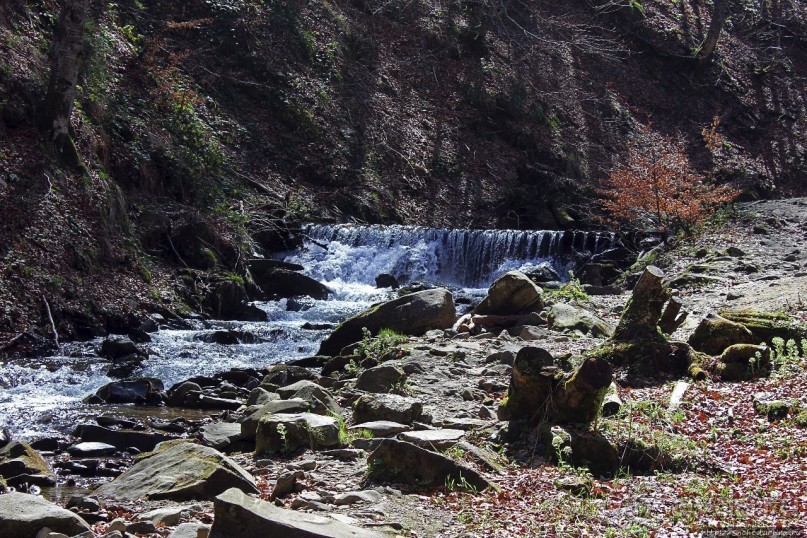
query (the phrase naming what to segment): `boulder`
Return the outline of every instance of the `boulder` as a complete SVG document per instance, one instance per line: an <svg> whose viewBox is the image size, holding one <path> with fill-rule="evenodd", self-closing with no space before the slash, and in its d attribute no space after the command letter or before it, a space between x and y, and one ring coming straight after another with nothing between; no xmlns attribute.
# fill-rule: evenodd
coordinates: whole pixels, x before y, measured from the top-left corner
<svg viewBox="0 0 807 538"><path fill-rule="evenodd" d="M766 345L736 344L728 347L722 352L718 359L716 372L721 379L727 381L737 381L751 379L757 377L767 376L771 370L771 350Z"/></svg>
<svg viewBox="0 0 807 538"><path fill-rule="evenodd" d="M559 274L549 262L542 262L535 266L528 268L523 271L528 278L537 284L541 284L547 282L554 282L562 280Z"/></svg>
<svg viewBox="0 0 807 538"><path fill-rule="evenodd" d="M260 387L257 387L251 391L246 402L246 406L261 405L273 401L279 400L281 398L277 393L268 391Z"/></svg>
<svg viewBox="0 0 807 538"><path fill-rule="evenodd" d="M579 331L584 334L590 334L595 337L608 337L612 335L614 331L614 327L588 310L579 307L564 303L555 303L550 309L548 315L548 321L550 326L554 329L560 331Z"/></svg>
<svg viewBox="0 0 807 538"><path fill-rule="evenodd" d="M422 403L413 398L391 394L371 394L364 395L355 402L353 412L354 423L358 423L378 421L386 421L409 424L419 419L422 413Z"/></svg>
<svg viewBox="0 0 807 538"><path fill-rule="evenodd" d="M162 381L158 379L149 377L142 377L112 382L105 385L98 389L95 396L106 403L132 403L146 405L158 405L162 403L167 399Z"/></svg>
<svg viewBox="0 0 807 538"><path fill-rule="evenodd" d="M202 388L199 384L189 381L184 381L174 386L169 390L166 402L166 405L174 407L181 407L194 404L198 399L202 392Z"/></svg>
<svg viewBox="0 0 807 538"><path fill-rule="evenodd" d="M400 285L397 279L393 275L385 273L382 273L375 277L376 287L380 289L386 288L399 289Z"/></svg>
<svg viewBox="0 0 807 538"><path fill-rule="evenodd" d="M485 478L469 467L462 465L439 453L430 451L410 443L394 439L380 439L376 441L374 450L368 455L368 478L374 480L405 483L425 487L443 486L450 481L459 486L467 485L478 490L483 490L491 485Z"/></svg>
<svg viewBox="0 0 807 538"><path fill-rule="evenodd" d="M267 321L267 314L256 307L247 304L248 298L244 285L239 282L228 280L212 283L208 293L203 301L203 305L213 318L225 320L260 321Z"/></svg>
<svg viewBox="0 0 807 538"><path fill-rule="evenodd" d="M237 423L217 422L216 423L208 424L202 427L199 432L199 438L202 444L206 445L218 450L224 450L232 444L241 439L241 425Z"/></svg>
<svg viewBox="0 0 807 538"><path fill-rule="evenodd" d="M276 507L271 503L247 496L239 490L231 489L218 496L214 502L214 521L208 538L229 538L273 536L293 538L382 538L387 535L378 532L348 525L329 517Z"/></svg>
<svg viewBox="0 0 807 538"><path fill-rule="evenodd" d="M280 400L270 401L246 416L240 420L241 434L241 438L247 440L255 439L259 421L264 416L276 413L300 413L310 411L310 404L304 400L300 399L290 399L288 400Z"/></svg>
<svg viewBox="0 0 807 538"><path fill-rule="evenodd" d="M688 340L693 349L711 355L719 355L727 348L735 344L755 344L755 339L752 333L743 325L712 313L702 320Z"/></svg>
<svg viewBox="0 0 807 538"><path fill-rule="evenodd" d="M98 442L112 445L121 450L132 447L142 451L148 451L153 450L158 443L175 438L175 437L162 434L143 431L125 430L115 430L92 424L84 424L78 426L73 434L86 442Z"/></svg>
<svg viewBox="0 0 807 538"><path fill-rule="evenodd" d="M248 493L258 493L254 479L234 461L212 448L194 444L189 442L175 442L159 448L112 481L104 484L94 492L100 498L110 498L126 501L141 499L157 500L164 499L182 501L194 499L201 500L209 500L230 488L237 488Z"/></svg>
<svg viewBox="0 0 807 538"><path fill-rule="evenodd" d="M313 449L336 446L340 444L339 434L340 430L338 421L332 417L308 413L289 414L283 413L265 415L259 420L255 438L256 442L255 454L288 454L302 447L307 447Z"/></svg>
<svg viewBox="0 0 807 538"><path fill-rule="evenodd" d="M303 380L313 380L318 377L309 370L303 367L284 364L279 364L271 367L261 382L261 384L264 388L277 386L284 387Z"/></svg>
<svg viewBox="0 0 807 538"><path fill-rule="evenodd" d="M279 396L283 399L292 398L294 394L303 389L322 388L318 384L308 380L301 380L279 388L276 391Z"/></svg>
<svg viewBox="0 0 807 538"><path fill-rule="evenodd" d="M307 402L312 412L324 415L341 415L342 409L333 397L329 391L318 385L310 382L305 382L309 384L301 388L292 394L292 399L298 399Z"/></svg>
<svg viewBox="0 0 807 538"><path fill-rule="evenodd" d="M319 300L326 300L331 292L326 286L314 279L298 272L278 268L270 272L253 274L256 283L263 291L266 297L273 298L288 298L298 296L307 296Z"/></svg>
<svg viewBox="0 0 807 538"><path fill-rule="evenodd" d="M53 532L61 533L70 536L92 531L90 527L82 518L70 511L49 502L39 496L16 492L0 495L0 536L6 537L27 538L36 536L42 528L47 527Z"/></svg>
<svg viewBox="0 0 807 538"><path fill-rule="evenodd" d="M452 295L447 289L437 288L414 293L379 304L343 322L322 342L318 355L338 355L343 348L362 340L363 336L362 328L367 328L372 334L376 334L382 329L386 328L409 335L421 335L429 330L450 328L457 318Z"/></svg>
<svg viewBox="0 0 807 538"><path fill-rule="evenodd" d="M133 355L144 356L148 355L143 351L129 338L117 336L113 336L103 341L99 351L101 355L112 360L116 360Z"/></svg>
<svg viewBox="0 0 807 538"><path fill-rule="evenodd" d="M406 379L406 375L402 369L392 365L382 365L364 370L359 376L356 383L356 389L368 392L379 393L385 393L390 391L394 386L402 384Z"/></svg>
<svg viewBox="0 0 807 538"><path fill-rule="evenodd" d="M52 486L56 484L56 477L47 462L29 445L23 442L12 441L0 450L0 475L8 485L15 486L23 484L35 484L41 486Z"/></svg>
<svg viewBox="0 0 807 538"><path fill-rule="evenodd" d="M517 271L511 271L496 280L489 289L487 295L473 311L474 314L483 315L514 315L539 310L543 307L542 290L524 273Z"/></svg>

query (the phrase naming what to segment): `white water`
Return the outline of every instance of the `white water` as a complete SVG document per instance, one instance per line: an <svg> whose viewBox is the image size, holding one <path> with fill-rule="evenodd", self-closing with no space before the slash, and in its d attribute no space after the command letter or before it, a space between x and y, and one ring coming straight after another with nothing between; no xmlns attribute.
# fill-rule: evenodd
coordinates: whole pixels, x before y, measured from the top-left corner
<svg viewBox="0 0 807 538"><path fill-rule="evenodd" d="M590 232L549 232L446 230L413 227L347 226L311 225L304 230L309 240L301 250L284 255L284 260L304 265L306 274L326 284L334 293L328 301L304 300L311 307L304 311L289 311L285 300L256 304L267 312L270 321L263 323L223 321L197 322L194 330L162 330L152 335L153 341L147 345L150 355L137 375L158 377L167 387L192 376L207 375L237 367L260 367L314 354L329 330L304 329L303 324L335 324L379 301L394 297L393 291L375 289L375 277L382 273L391 273L403 281L420 280L451 287L456 294L478 299L495 278L512 269L530 267L546 261L564 276L574 250L602 251L612 245L613 235ZM34 438L68 430L82 419L105 411L104 407L82 405L80 400L112 380L105 374L111 363L95 355L101 339L91 343L65 343L57 356L0 363L0 426L9 427L17 438ZM259 343L227 346L202 342L199 338L204 333L223 329L235 329L252 333L260 339Z"/></svg>

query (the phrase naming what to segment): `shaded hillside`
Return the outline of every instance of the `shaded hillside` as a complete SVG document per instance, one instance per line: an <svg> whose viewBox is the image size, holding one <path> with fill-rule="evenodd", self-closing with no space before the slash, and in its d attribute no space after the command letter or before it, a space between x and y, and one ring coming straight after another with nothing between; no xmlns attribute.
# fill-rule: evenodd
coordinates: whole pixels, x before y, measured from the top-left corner
<svg viewBox="0 0 807 538"><path fill-rule="evenodd" d="M706 34L711 8L706 2L516 2L489 0L432 2L259 0L129 1L94 4L87 32L88 55L72 120L78 148L88 173L59 170L34 123L47 80L49 44L60 7L54 0L9 0L0 7L0 194L4 219L0 225L1 331L10 334L47 321L45 302L55 303L56 325L68 310L106 319L106 330L143 308L200 308L193 298L213 270L245 276L243 261L250 252L250 238L278 249L278 227L299 220L355 220L452 226L546 228L586 224L594 188L620 158L641 124L684 140L694 166L722 181L737 182L752 196L802 193L805 153L807 14L797 1L739 3L727 23L712 62L704 66L692 58ZM715 124L721 143L708 150L701 132ZM58 330L72 337L79 335L73 323ZM176 269L185 271L184 281L174 279Z"/></svg>

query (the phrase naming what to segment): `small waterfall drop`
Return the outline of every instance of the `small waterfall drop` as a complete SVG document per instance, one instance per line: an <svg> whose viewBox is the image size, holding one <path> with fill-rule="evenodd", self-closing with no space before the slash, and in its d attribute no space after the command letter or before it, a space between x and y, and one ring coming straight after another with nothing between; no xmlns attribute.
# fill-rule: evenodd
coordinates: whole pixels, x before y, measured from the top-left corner
<svg viewBox="0 0 807 538"><path fill-rule="evenodd" d="M304 249L289 256L286 260L302 264L311 276L327 283L351 283L371 285L378 274L388 273L403 281L424 280L452 286L476 288L489 286L498 276L512 269L528 270L541 263L549 263L560 275L565 276L572 262L578 255L599 253L613 245L616 234L603 232L446 229L410 226L350 225L330 225L310 224L302 230L307 240Z"/></svg>

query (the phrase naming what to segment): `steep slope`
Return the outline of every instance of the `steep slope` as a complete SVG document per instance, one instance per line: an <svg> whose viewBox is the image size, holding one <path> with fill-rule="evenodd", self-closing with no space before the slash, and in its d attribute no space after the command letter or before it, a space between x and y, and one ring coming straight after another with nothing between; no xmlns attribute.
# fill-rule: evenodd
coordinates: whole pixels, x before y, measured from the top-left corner
<svg viewBox="0 0 807 538"><path fill-rule="evenodd" d="M0 163L0 203L5 217L0 225L1 332L14 335L32 325L49 325L45 303L53 303L58 330L70 338L80 335L73 321L62 328L61 319L84 313L108 330L130 313L156 308L199 308L192 297L211 271L243 275L251 237L268 248L281 248L285 224L303 220L355 220L457 226L554 227L584 225L595 206L590 195L643 124L671 138L680 135L695 166L720 180L737 182L752 196L803 193L807 14L796 0L741 4L728 20L713 61L704 66L692 58L706 34L711 8L706 2L565 2L340 0L336 1L264 0L123 1L115 4L95 3L87 33L88 55L73 121L77 145L87 173L59 170L34 122L47 79L49 43L60 6L53 0L12 0L0 6ZM714 127L719 143L707 148L701 131Z"/></svg>

